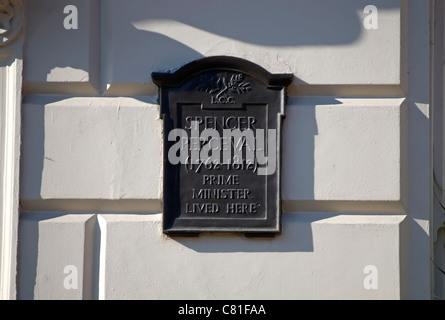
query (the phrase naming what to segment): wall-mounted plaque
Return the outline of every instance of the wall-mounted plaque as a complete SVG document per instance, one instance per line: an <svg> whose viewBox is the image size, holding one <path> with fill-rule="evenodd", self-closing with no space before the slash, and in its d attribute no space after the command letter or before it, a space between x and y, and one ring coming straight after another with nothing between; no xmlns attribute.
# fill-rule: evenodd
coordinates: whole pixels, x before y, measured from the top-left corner
<svg viewBox="0 0 445 320"><path fill-rule="evenodd" d="M281 158L281 127L286 97L286 87L292 82L293 74L272 74L255 64L242 59L224 56L217 56L200 59L190 63L171 73L152 73L152 79L161 88L159 93L161 116L163 123L164 168L163 185L163 232L169 235L197 235L202 232L239 232L254 236L271 236L281 232L280 170Z"/></svg>

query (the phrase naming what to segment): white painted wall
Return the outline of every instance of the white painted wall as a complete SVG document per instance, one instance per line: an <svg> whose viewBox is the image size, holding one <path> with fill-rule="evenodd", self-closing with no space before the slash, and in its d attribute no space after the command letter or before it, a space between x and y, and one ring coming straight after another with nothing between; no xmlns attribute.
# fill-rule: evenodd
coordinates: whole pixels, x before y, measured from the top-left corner
<svg viewBox="0 0 445 320"><path fill-rule="evenodd" d="M18 249L18 299L73 298L128 299L373 299L430 298L430 242L429 238L430 186L428 52L429 12L425 2L376 0L372 3L378 8L378 29L368 30L364 27L366 1L223 1L178 1L116 0L104 1L26 0L25 4L27 20L24 73L23 127L20 192L21 208ZM234 235L203 235L197 238L168 238L161 233L162 175L161 122L156 98L157 90L150 77L151 72L175 69L195 59L212 55L229 55L248 59L274 73L292 72L296 78L290 87L283 132L283 233L274 239L251 239ZM79 30L65 30L63 8L69 4L78 6ZM64 282L71 273L63 273L67 265L78 269L78 289L66 289ZM377 288L368 288L369 270L377 270Z"/></svg>

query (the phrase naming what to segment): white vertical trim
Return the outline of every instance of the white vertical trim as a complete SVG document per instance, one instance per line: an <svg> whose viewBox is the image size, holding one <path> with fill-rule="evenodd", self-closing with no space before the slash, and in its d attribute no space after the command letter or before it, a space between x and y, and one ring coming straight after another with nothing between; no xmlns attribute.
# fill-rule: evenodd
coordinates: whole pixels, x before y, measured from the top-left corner
<svg viewBox="0 0 445 320"><path fill-rule="evenodd" d="M17 244L17 236L19 208L19 166L20 144L20 122L22 71L22 60L16 58L10 65L4 66L1 74L3 84L0 93L1 98L0 105L3 110L2 128L4 128L2 139L1 178L1 211L2 215L1 232L0 299L16 299L16 286Z"/></svg>
<svg viewBox="0 0 445 320"><path fill-rule="evenodd" d="M100 229L100 233L99 264L99 271L98 280L99 284L98 289L98 300L106 300L106 256L107 252L106 248L107 232L107 222L102 215L98 214L97 217L97 222Z"/></svg>
<svg viewBox="0 0 445 320"><path fill-rule="evenodd" d="M2 43L0 47L0 126L1 130L0 139L0 299L16 299L17 294L16 283L18 230L19 212L19 184L21 125L22 69L23 71L22 51L24 38L22 33L23 15L23 5L21 0L10 0L9 4L13 9L14 14L11 29L7 39L2 38Z"/></svg>

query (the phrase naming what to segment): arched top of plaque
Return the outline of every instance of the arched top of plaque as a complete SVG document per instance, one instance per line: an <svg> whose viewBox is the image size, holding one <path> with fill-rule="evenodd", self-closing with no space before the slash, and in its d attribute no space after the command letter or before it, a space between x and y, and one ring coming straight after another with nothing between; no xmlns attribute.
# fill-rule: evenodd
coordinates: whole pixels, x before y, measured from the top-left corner
<svg viewBox="0 0 445 320"><path fill-rule="evenodd" d="M246 74L254 78L268 88L277 87L285 87L291 84L293 79L293 74L273 74L255 63L239 58L228 56L212 56L193 61L183 66L176 71L163 73L159 72L152 72L152 78L155 84L159 86L169 86L173 87L180 86L189 79L205 72L222 70L227 71L238 72Z"/></svg>

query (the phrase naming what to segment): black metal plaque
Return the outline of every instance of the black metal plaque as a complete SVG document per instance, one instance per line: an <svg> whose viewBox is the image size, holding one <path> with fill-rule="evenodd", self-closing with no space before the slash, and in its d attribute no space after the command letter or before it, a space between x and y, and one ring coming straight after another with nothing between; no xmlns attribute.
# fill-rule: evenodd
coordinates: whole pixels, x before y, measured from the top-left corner
<svg viewBox="0 0 445 320"><path fill-rule="evenodd" d="M196 60L171 73L152 73L153 82L159 86L160 111L163 122L164 169L163 184L163 232L169 235L195 236L202 232L239 232L254 236L271 236L281 232L280 168L281 164L281 126L286 97L286 87L292 82L293 74L271 74L254 63L234 57L218 56Z"/></svg>

